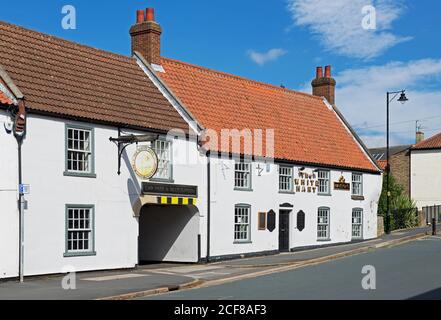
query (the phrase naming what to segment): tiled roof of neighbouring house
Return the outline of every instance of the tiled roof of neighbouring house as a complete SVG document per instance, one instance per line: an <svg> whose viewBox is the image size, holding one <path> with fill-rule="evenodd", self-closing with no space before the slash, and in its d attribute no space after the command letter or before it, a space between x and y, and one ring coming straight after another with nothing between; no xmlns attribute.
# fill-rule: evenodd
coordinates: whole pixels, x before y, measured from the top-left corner
<svg viewBox="0 0 441 320"><path fill-rule="evenodd" d="M28 109L60 116L66 116L94 121L165 131L175 128L188 130L187 124L137 64L136 59L107 52L67 41L23 28L0 21L0 63L17 86L24 94Z"/></svg>
<svg viewBox="0 0 441 320"><path fill-rule="evenodd" d="M381 148L375 148L369 149L369 151L375 160L378 161L382 160L386 161L387 159L387 149L388 148L385 147ZM390 147L390 156L392 156L402 152L405 151L409 150L412 146L413 145L402 145L398 146L394 146Z"/></svg>
<svg viewBox="0 0 441 320"><path fill-rule="evenodd" d="M311 95L253 81L232 75L169 59L163 58L162 63L165 73L157 73L166 83L204 127L218 131L225 129L275 129L275 159L285 160L316 165L333 166L343 168L364 170L378 172L379 170L343 123L334 110L330 109L324 102L322 98ZM220 145L213 146L209 149L225 152Z"/></svg>
<svg viewBox="0 0 441 320"><path fill-rule="evenodd" d="M412 150L431 149L441 149L441 133L438 134L425 140L424 140L417 144L412 147Z"/></svg>
<svg viewBox="0 0 441 320"><path fill-rule="evenodd" d="M0 104L9 105L11 105L13 103L4 93L0 91Z"/></svg>

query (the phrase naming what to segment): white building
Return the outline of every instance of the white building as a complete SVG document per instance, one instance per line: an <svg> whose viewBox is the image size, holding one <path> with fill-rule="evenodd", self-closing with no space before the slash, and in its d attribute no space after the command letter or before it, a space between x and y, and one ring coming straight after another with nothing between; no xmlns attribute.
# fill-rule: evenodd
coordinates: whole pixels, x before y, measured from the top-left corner
<svg viewBox="0 0 441 320"><path fill-rule="evenodd" d="M411 181L411 196L415 201L420 210L424 207L428 206L441 205L441 133L422 141L413 146L410 150L411 157L410 161L411 171L410 177Z"/></svg>
<svg viewBox="0 0 441 320"><path fill-rule="evenodd" d="M334 82L328 67L324 77L320 67L313 83L314 96L264 84L160 57L160 29L150 9L144 22L144 13L138 12L138 22L131 30L134 57L130 58L87 47L0 22L0 121L4 126L0 133L0 201L0 278L18 277L21 264L25 276L77 271L123 268L132 268L145 261L197 262L268 253L375 238L377 230L377 207L381 186L381 172L334 104ZM133 164L134 156L145 147L151 147L158 156L158 171L152 179L142 179ZM238 130L239 136L249 129L256 148L248 150L245 143L234 149L234 134L229 136L225 145L221 134L223 129ZM20 196L18 183L29 185L29 192ZM27 201L24 211L16 206L19 199ZM22 252L19 245L20 231L24 232ZM119 138L120 149L109 138ZM264 139L260 140L258 130L262 130ZM20 212L24 212L24 220L20 222Z"/></svg>

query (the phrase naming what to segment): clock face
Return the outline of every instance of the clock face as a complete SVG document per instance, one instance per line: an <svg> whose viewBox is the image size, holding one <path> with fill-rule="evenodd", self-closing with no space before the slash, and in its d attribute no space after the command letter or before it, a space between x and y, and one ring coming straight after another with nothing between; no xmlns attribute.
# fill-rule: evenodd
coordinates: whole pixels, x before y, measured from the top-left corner
<svg viewBox="0 0 441 320"><path fill-rule="evenodd" d="M156 153L150 148L139 148L136 152L133 158L133 168L135 172L140 178L145 179L149 179L153 177L156 173L158 168L158 159Z"/></svg>

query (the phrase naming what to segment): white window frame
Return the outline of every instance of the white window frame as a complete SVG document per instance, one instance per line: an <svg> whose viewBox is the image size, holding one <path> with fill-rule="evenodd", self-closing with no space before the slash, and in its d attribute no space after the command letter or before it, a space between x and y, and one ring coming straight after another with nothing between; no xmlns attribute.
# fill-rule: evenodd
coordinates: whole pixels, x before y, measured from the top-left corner
<svg viewBox="0 0 441 320"><path fill-rule="evenodd" d="M83 256L96 255L95 248L95 207L92 205L66 205L66 219L65 252L64 257L78 256ZM87 240L87 249L85 249L85 244ZM80 249L80 242L82 247Z"/></svg>
<svg viewBox="0 0 441 320"><path fill-rule="evenodd" d="M360 240L363 239L363 209L359 208L354 208L352 211L352 239L356 240Z"/></svg>
<svg viewBox="0 0 441 320"><path fill-rule="evenodd" d="M245 190L250 191L252 188L252 164L251 162L241 161L237 161L236 163L235 161L234 182L234 186L235 190Z"/></svg>
<svg viewBox="0 0 441 320"><path fill-rule="evenodd" d="M330 195L331 193L331 186L330 182L331 178L331 172L328 170L318 170L317 173L318 180L319 184L318 189L318 195Z"/></svg>
<svg viewBox="0 0 441 320"><path fill-rule="evenodd" d="M317 216L317 239L320 241L326 241L330 240L330 208L328 207L321 207L318 209Z"/></svg>
<svg viewBox="0 0 441 320"><path fill-rule="evenodd" d="M279 191L283 193L292 193L294 190L294 182L293 184L294 178L294 168L291 166L286 166L280 165L279 168Z"/></svg>
<svg viewBox="0 0 441 320"><path fill-rule="evenodd" d="M173 161L172 157L173 149L173 142L168 140L163 139L159 139L151 143L152 148L158 156L158 169L155 175L151 180L161 181L165 181L169 182L173 180Z"/></svg>
<svg viewBox="0 0 441 320"><path fill-rule="evenodd" d="M352 196L363 196L363 174L359 173L352 173L352 189Z"/></svg>
<svg viewBox="0 0 441 320"><path fill-rule="evenodd" d="M234 217L234 243L249 243L251 240L251 206L246 204L239 204L235 206Z"/></svg>
<svg viewBox="0 0 441 320"><path fill-rule="evenodd" d="M75 125L66 125L65 150L65 170L64 175L69 176L75 176L96 177L95 173L94 154L94 129L90 127L86 127ZM80 163L83 163L83 169L79 171ZM74 169L75 163L78 168ZM87 134L88 138L84 138ZM83 134L83 140L81 137Z"/></svg>

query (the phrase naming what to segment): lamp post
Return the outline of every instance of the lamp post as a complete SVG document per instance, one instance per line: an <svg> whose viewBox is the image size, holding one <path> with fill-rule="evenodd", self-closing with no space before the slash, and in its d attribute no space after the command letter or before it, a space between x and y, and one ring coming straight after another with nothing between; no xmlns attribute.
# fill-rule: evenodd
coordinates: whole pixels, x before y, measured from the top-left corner
<svg viewBox="0 0 441 320"><path fill-rule="evenodd" d="M400 93L400 98L397 100L403 104L408 101L408 98L406 97L405 90L400 91L392 92L387 92L387 163L386 167L387 183L387 208L386 217L385 230L386 234L390 234L391 230L390 221L390 196L391 196L389 188L390 166L390 143L389 114L390 104Z"/></svg>

